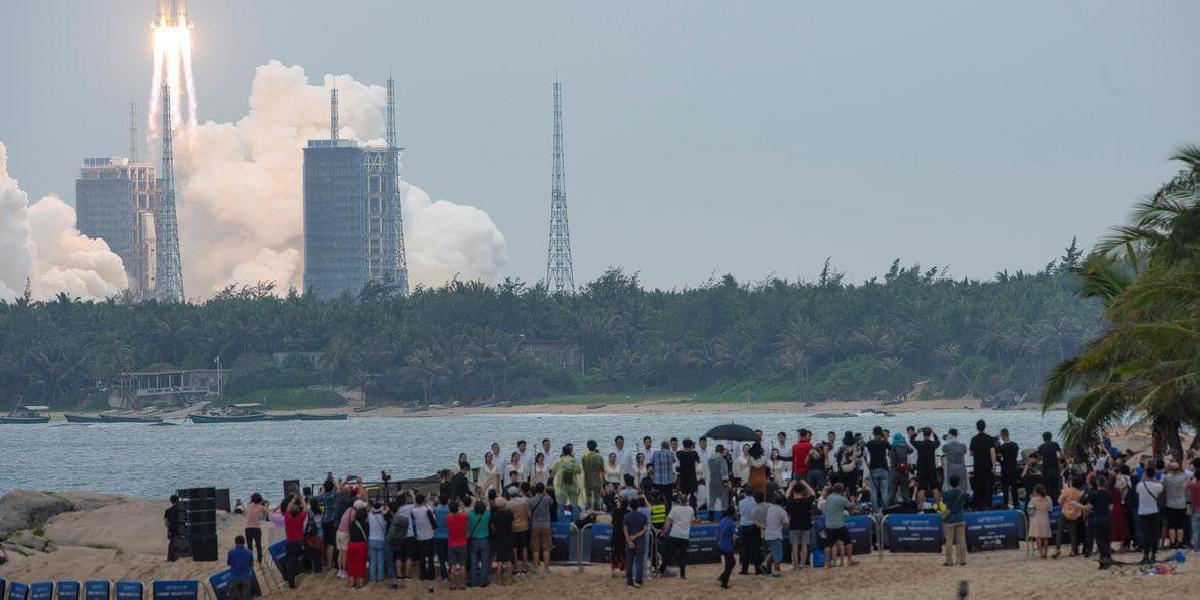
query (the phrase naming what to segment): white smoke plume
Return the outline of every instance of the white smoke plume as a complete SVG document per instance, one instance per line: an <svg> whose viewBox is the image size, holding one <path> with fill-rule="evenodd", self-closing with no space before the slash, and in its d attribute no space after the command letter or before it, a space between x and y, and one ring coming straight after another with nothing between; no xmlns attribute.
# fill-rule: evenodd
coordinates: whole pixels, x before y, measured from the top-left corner
<svg viewBox="0 0 1200 600"><path fill-rule="evenodd" d="M56 196L46 196L30 206L28 196L7 171L7 147L0 141L0 298L10 301L23 293L28 280L34 299L49 299L61 291L83 299L99 299L119 295L128 284L121 260L103 240L86 237L76 229L75 210Z"/></svg>
<svg viewBox="0 0 1200 600"><path fill-rule="evenodd" d="M257 68L250 92L248 115L233 123L206 122L183 133L178 142L179 218L185 284L189 297L206 296L228 285L275 281L281 290L302 286L302 151L308 140L329 138L329 91L335 85L339 91L340 137L381 144L385 131L386 92L383 87L363 84L346 75L326 75L320 85L310 84L303 68L272 61ZM507 261L505 239L485 211L440 200L433 203L425 192L407 183L404 200L406 246L411 284L438 285L453 278L493 280Z"/></svg>

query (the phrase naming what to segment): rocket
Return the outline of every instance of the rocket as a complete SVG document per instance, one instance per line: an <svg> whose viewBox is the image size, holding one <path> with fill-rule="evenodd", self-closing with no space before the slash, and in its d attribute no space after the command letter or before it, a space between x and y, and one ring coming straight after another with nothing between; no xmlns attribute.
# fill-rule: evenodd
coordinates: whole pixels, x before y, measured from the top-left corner
<svg viewBox="0 0 1200 600"><path fill-rule="evenodd" d="M187 19L186 0L157 0L157 15L154 26L172 26L189 25Z"/></svg>

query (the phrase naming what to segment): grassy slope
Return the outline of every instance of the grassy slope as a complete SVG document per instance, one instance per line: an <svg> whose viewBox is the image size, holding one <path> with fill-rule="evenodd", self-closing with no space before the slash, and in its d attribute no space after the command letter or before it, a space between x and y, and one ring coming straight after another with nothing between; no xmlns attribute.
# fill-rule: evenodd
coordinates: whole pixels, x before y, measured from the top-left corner
<svg viewBox="0 0 1200 600"><path fill-rule="evenodd" d="M306 388L292 388L290 389L266 390L255 392L236 398L224 398L220 404L255 403L263 403L268 410L299 410L317 408L330 408L346 406L345 398L335 392L324 390L314 390Z"/></svg>

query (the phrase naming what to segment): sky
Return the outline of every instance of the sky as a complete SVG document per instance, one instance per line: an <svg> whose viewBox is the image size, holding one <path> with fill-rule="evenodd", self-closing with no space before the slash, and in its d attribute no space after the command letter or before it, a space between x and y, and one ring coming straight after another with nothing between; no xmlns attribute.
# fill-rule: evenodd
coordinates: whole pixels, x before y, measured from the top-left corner
<svg viewBox="0 0 1200 600"><path fill-rule="evenodd" d="M928 2L730 2L674 0L593 2L190 0L200 120L233 121L245 115L253 69L273 59L304 67L311 80L331 72L382 85L390 68L397 78L404 177L432 195L486 209L507 239L509 261L502 274L534 281L544 278L549 212L552 81L563 81L567 187L576 281L590 281L612 265L638 273L646 285L663 288L697 286L728 271L744 282L772 277L814 279L827 256L854 281L883 273L894 259L927 267L949 265L951 275L989 278L998 270L1037 270L1061 254L1073 235L1088 246L1126 216L1132 203L1176 172L1167 159L1180 144L1200 141L1200 47L1194 43L1200 3L1189 0L1147 2L1018 0L1000 3ZM0 138L8 147L10 171L32 198L57 192L70 204L82 157L127 154L129 101L144 109L150 86L153 0L45 1L0 4Z"/></svg>

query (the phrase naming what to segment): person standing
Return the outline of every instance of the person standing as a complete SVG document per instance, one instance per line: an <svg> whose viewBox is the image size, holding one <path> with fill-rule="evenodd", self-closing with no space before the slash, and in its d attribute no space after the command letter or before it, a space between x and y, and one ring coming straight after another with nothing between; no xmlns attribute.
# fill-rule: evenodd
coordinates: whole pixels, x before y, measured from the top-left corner
<svg viewBox="0 0 1200 600"><path fill-rule="evenodd" d="M257 551L257 561L261 564L263 549L261 523L268 518L269 509L260 493L252 493L249 504L245 508L245 537L248 550Z"/></svg>
<svg viewBox="0 0 1200 600"><path fill-rule="evenodd" d="M635 457L636 453L631 449L625 447L625 438L618 434L614 439L614 448L613 452L617 455L617 461L621 471L622 475L627 474L637 476Z"/></svg>
<svg viewBox="0 0 1200 600"><path fill-rule="evenodd" d="M428 505L426 495L417 493L410 518L416 543L415 558L418 564L419 580L431 582L436 580L436 572L434 564L435 551L436 517L433 509Z"/></svg>
<svg viewBox="0 0 1200 600"><path fill-rule="evenodd" d="M721 515L728 510L728 490L729 470L728 463L725 458L725 449L723 445L717 444L712 455L707 462L706 481L709 521L720 519Z"/></svg>
<svg viewBox="0 0 1200 600"><path fill-rule="evenodd" d="M530 527L529 500L528 495L530 487L528 483L522 483L518 494L509 500L508 507L513 516L514 575L524 575L527 571L529 558L530 538Z"/></svg>
<svg viewBox="0 0 1200 600"><path fill-rule="evenodd" d="M993 506L995 464L997 459L997 443L994 437L986 432L986 422L981 419L976 422L977 434L970 440L970 451L973 461L972 498L975 508L979 510L990 510Z"/></svg>
<svg viewBox="0 0 1200 600"><path fill-rule="evenodd" d="M753 515L759 501L755 494L747 493L738 503L739 527L739 536L741 540L740 555L740 574L747 575L750 566L753 566L756 574L762 574L761 559L761 536Z"/></svg>
<svg viewBox="0 0 1200 600"><path fill-rule="evenodd" d="M695 495L698 489L698 466L700 462L700 456L695 450L695 443L690 439L684 439L682 450L677 451L676 456L678 467L678 487L685 501L694 507L696 506Z"/></svg>
<svg viewBox="0 0 1200 600"><path fill-rule="evenodd" d="M1136 487L1137 497L1137 509L1139 528L1141 532L1140 546L1143 553L1142 561L1147 563L1156 561L1161 526L1160 501L1164 493L1163 485L1156 480L1156 470L1154 464L1148 464L1145 469L1143 477Z"/></svg>
<svg viewBox="0 0 1200 600"><path fill-rule="evenodd" d="M668 567L670 562L675 562L679 569L680 580L686 580L687 554L689 537L692 524L695 518L694 509L687 503L687 499L682 493L677 496L676 501L668 513L664 527L666 534L665 540L669 546L669 560L664 558L659 569L660 574L664 573Z"/></svg>
<svg viewBox="0 0 1200 600"><path fill-rule="evenodd" d="M583 470L579 462L573 455L573 447L570 443L562 447L561 456L556 460L551 469L553 478L553 489L557 502L565 510L569 510L574 518L578 518L577 509L586 506L580 486Z"/></svg>
<svg viewBox="0 0 1200 600"><path fill-rule="evenodd" d="M551 499L547 496L544 484L538 483L533 488L534 496L529 500L530 528L531 535L530 552L530 561L536 574L539 567L543 568L544 572L549 573L552 547L551 526Z"/></svg>
<svg viewBox="0 0 1200 600"><path fill-rule="evenodd" d="M471 465L466 461L459 462L459 471L453 475L450 481L450 498L461 503L471 495L471 485L470 481L471 473Z"/></svg>
<svg viewBox="0 0 1200 600"><path fill-rule="evenodd" d="M1099 555L1100 569L1107 569L1112 564L1112 551L1110 538L1111 528L1111 509L1113 501L1108 479L1103 475L1097 475L1093 481L1093 487L1085 498L1085 504L1089 509L1089 523Z"/></svg>
<svg viewBox="0 0 1200 600"><path fill-rule="evenodd" d="M756 523L762 531L762 536L767 550L766 563L763 568L774 577L781 577L781 565L784 559L783 539L784 533L789 527L789 516L783 505L786 501L783 496L777 495L768 505L762 516L762 520Z"/></svg>
<svg viewBox="0 0 1200 600"><path fill-rule="evenodd" d="M361 500L357 500L354 505L354 512L346 511L353 519L349 524L349 529L346 556L346 569L350 587L356 589L364 587L366 583L367 573L368 542L367 504Z"/></svg>
<svg viewBox="0 0 1200 600"><path fill-rule="evenodd" d="M624 518L629 512L628 506L629 501L621 497L617 497L615 504L610 514L612 526L612 530L610 542L611 546L610 560L611 576L615 579L626 567L626 547L624 533Z"/></svg>
<svg viewBox="0 0 1200 600"><path fill-rule="evenodd" d="M924 427L921 431L922 438L918 440L914 434L909 437L910 443L916 451L917 456L916 469L916 488L917 510L923 510L927 493L932 493L935 505L941 502L941 493L937 483L936 450L940 447L940 442L930 427Z"/></svg>
<svg viewBox="0 0 1200 600"><path fill-rule="evenodd" d="M654 486L665 500L667 510L670 510L675 491L677 456L670 450L669 441L662 441L659 449L651 456L650 463Z"/></svg>
<svg viewBox="0 0 1200 600"><path fill-rule="evenodd" d="M809 462L809 456L813 447L810 438L810 432L805 429L798 429L798 441L792 445L790 452L792 463L792 479L797 480L802 479L807 480L808 472L810 467Z"/></svg>
<svg viewBox="0 0 1200 600"><path fill-rule="evenodd" d="M385 564L385 547L387 543L387 521L381 510L382 505L376 502L368 516L368 549L369 581L373 583L383 581L386 573Z"/></svg>
<svg viewBox="0 0 1200 600"><path fill-rule="evenodd" d="M490 537L490 547L497 563L496 571L499 585L506 585L510 583L515 569L513 554L513 530L514 516L504 497L496 497L490 521L491 532Z"/></svg>
<svg viewBox="0 0 1200 600"><path fill-rule="evenodd" d="M446 518L447 538L447 560L449 564L449 589L463 589L465 585L465 570L468 560L468 540L467 533L469 522L469 517L460 507L459 500L451 500L448 505L448 513Z"/></svg>
<svg viewBox="0 0 1200 600"><path fill-rule="evenodd" d="M180 532L180 522L179 497L176 495L171 495L169 499L170 505L164 512L164 523L167 533L168 541L167 562L175 562L177 559L177 554L175 541Z"/></svg>
<svg viewBox="0 0 1200 600"><path fill-rule="evenodd" d="M1010 439L1010 433L1006 427L1000 430L1000 444L997 450L997 458L1000 464L1000 470L1001 490L1006 508L1018 509L1019 502L1018 497L1018 488L1020 484L1020 452L1018 444Z"/></svg>
<svg viewBox="0 0 1200 600"><path fill-rule="evenodd" d="M834 484L823 491L818 507L824 514L825 520L825 543L826 549L825 568L831 568L836 559L841 556L845 565L852 566L858 564L853 559L853 543L845 523L846 515L853 509L853 505L844 494L846 489L841 482Z"/></svg>
<svg viewBox="0 0 1200 600"><path fill-rule="evenodd" d="M291 500L284 515L286 561L285 578L291 588L296 588L296 579L299 569L299 563L303 554L304 534L307 517L303 499L298 495L294 495Z"/></svg>
<svg viewBox="0 0 1200 600"><path fill-rule="evenodd" d="M803 480L796 479L790 484L786 492L787 502L786 507L789 524L789 539L792 550L793 570L801 570L805 564L805 559L808 555L808 549L812 524L812 515L815 499L815 491Z"/></svg>
<svg viewBox="0 0 1200 600"><path fill-rule="evenodd" d="M950 488L950 476L957 476L958 485L966 486L968 482L968 476L965 461L968 450L967 446L958 440L958 430L952 427L948 432L946 443L942 445L943 457L943 473L944 477L943 494Z"/></svg>
<svg viewBox="0 0 1200 600"><path fill-rule="evenodd" d="M1192 550L1197 553L1200 553L1200 458L1193 460L1193 476L1192 481L1187 484L1188 500L1191 506Z"/></svg>
<svg viewBox="0 0 1200 600"><path fill-rule="evenodd" d="M722 517L717 527L717 548L721 555L723 563L723 571L718 578L722 588L729 589L729 580L736 564L733 552L737 535L738 525L732 513L726 513Z"/></svg>
<svg viewBox="0 0 1200 600"><path fill-rule="evenodd" d="M584 506L587 510L598 510L602 508L601 492L605 479L605 460L597 450L598 444L593 440L588 440L586 444L587 450L583 454L580 460L583 472Z"/></svg>
<svg viewBox="0 0 1200 600"><path fill-rule="evenodd" d="M1173 549L1186 547L1184 535L1188 522L1187 508L1189 504L1187 486L1192 477L1183 472L1180 463L1172 460L1167 465L1167 473L1162 477L1163 493L1165 499L1162 511L1164 516L1168 547Z"/></svg>
<svg viewBox="0 0 1200 600"><path fill-rule="evenodd" d="M1082 500L1084 493L1073 479L1068 479L1065 486L1060 493L1058 500L1061 510L1061 515L1055 537L1055 551L1053 558L1061 556L1061 543L1064 532L1068 534L1071 547L1071 556L1076 556L1079 550L1079 546L1083 539L1083 526L1086 515Z"/></svg>
<svg viewBox="0 0 1200 600"><path fill-rule="evenodd" d="M903 433L897 432L892 435L888 458L890 466L889 492L894 503L907 503L911 497L909 492L911 467L910 454L912 453L906 437Z"/></svg>
<svg viewBox="0 0 1200 600"><path fill-rule="evenodd" d="M1051 536L1050 513L1053 507L1053 501L1047 497L1047 491L1044 484L1038 483L1031 487L1027 504L1034 514L1030 517L1029 524L1028 537L1036 542L1038 553L1043 560L1047 558L1049 542Z"/></svg>
<svg viewBox="0 0 1200 600"><path fill-rule="evenodd" d="M966 564L967 549L966 542L966 527L964 510L967 500L967 496L957 474L949 476L949 484L943 498L945 506L943 517L945 566L951 566L955 564L954 559L957 558L957 564L961 566Z"/></svg>
<svg viewBox="0 0 1200 600"><path fill-rule="evenodd" d="M229 575L228 600L251 600L254 580L254 555L246 546L245 536L235 536L235 547L229 550L226 562L229 569Z"/></svg>
<svg viewBox="0 0 1200 600"><path fill-rule="evenodd" d="M884 508L890 504L890 476L889 453L890 447L882 427L874 426L872 433L872 439L866 443L866 449L869 475L871 503L876 514L881 514Z"/></svg>
<svg viewBox="0 0 1200 600"><path fill-rule="evenodd" d="M467 587L486 587L489 583L491 552L489 541L491 512L484 500L476 500L473 509L468 515L468 529L469 561L467 579Z"/></svg>
<svg viewBox="0 0 1200 600"><path fill-rule="evenodd" d="M435 524L434 543L434 551L437 558L439 576L444 581L448 580L448 531L446 525L446 518L449 514L448 501L448 496L439 495L437 505L434 509Z"/></svg>
<svg viewBox="0 0 1200 600"><path fill-rule="evenodd" d="M1043 443L1036 449L1040 459L1043 482L1046 486L1049 497L1056 502L1061 492L1062 486L1062 471L1061 467L1062 449L1053 439L1051 432L1043 432Z"/></svg>
<svg viewBox="0 0 1200 600"><path fill-rule="evenodd" d="M650 526L649 518L641 509L644 501L640 498L633 500L628 513L624 516L622 525L626 549L626 582L629 587L641 588L643 584L646 570L646 559Z"/></svg>

